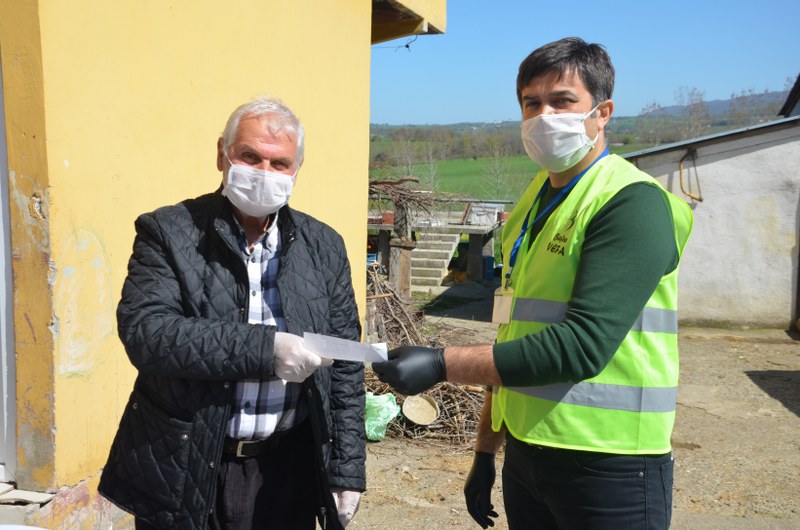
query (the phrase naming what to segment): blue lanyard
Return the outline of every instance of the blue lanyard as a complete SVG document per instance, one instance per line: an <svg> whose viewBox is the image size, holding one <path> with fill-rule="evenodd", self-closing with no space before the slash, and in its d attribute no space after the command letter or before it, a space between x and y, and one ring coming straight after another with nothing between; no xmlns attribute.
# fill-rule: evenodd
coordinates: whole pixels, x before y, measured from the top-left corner
<svg viewBox="0 0 800 530"><path fill-rule="evenodd" d="M515 265L519 250L529 226L528 222L533 209L537 205L544 194L549 187L549 178L539 191L531 207L525 217L520 233L513 246L510 257L508 271L505 276L505 287L509 287L511 283L511 274ZM591 164L572 179L567 185L563 187L553 199L548 203L544 209L537 214L530 226L533 226L567 195L578 182L593 166L598 161L610 153L607 147Z"/></svg>

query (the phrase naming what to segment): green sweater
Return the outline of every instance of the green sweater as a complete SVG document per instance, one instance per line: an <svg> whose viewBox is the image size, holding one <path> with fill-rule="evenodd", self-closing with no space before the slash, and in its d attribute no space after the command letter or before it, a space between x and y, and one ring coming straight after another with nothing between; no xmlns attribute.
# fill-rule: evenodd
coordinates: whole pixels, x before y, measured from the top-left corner
<svg viewBox="0 0 800 530"><path fill-rule="evenodd" d="M637 183L624 188L601 208L588 225L573 292L563 321L537 332L508 342L495 344L493 350L495 363L504 386L527 386L566 382L576 382L596 376L609 362L657 286L662 276L675 269L679 259L673 231L671 210L661 190L649 184ZM558 190L551 187L539 203L541 209L555 196ZM531 228L530 242L539 232L547 219L542 219Z"/></svg>

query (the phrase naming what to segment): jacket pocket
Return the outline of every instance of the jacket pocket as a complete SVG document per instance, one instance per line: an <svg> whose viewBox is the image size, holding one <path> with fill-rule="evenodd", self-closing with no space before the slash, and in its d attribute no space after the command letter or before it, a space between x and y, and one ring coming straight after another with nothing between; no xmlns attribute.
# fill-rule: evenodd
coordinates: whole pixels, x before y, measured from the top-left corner
<svg viewBox="0 0 800 530"><path fill-rule="evenodd" d="M181 508L188 471L188 465L192 434L192 423L174 417L167 413L138 389L134 389L126 408L112 453L112 460L115 464L113 471L116 479L141 493L141 497L162 505L170 511L177 511Z"/></svg>

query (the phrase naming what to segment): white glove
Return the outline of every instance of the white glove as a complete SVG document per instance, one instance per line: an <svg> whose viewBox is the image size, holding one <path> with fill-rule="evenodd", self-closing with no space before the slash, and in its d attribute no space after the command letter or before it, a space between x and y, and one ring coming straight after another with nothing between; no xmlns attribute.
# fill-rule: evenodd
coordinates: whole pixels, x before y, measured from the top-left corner
<svg viewBox="0 0 800 530"><path fill-rule="evenodd" d="M318 368L332 364L333 360L323 358L305 348L303 338L293 334L282 332L276 332L274 340L273 361L275 375L289 382L301 383Z"/></svg>
<svg viewBox="0 0 800 530"><path fill-rule="evenodd" d="M346 527L359 509L361 493L357 491L340 488L332 488L332 492L336 505L338 514L338 518L342 527Z"/></svg>

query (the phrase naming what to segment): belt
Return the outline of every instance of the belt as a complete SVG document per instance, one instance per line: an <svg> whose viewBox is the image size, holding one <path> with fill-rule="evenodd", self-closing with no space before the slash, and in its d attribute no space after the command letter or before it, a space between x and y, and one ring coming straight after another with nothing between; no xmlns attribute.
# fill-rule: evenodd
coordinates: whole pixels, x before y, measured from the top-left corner
<svg viewBox="0 0 800 530"><path fill-rule="evenodd" d="M261 440L240 440L226 437L223 443L223 453L234 455L239 458L248 458L257 456L263 451L276 447L280 441L281 436L273 435L268 438Z"/></svg>

